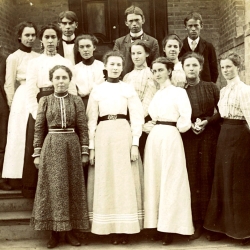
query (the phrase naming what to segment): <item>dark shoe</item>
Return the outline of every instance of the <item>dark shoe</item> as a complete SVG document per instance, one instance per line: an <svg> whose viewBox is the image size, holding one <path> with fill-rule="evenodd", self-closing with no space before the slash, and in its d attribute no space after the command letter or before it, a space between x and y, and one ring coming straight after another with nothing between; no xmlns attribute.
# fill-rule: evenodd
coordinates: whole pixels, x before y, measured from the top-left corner
<svg viewBox="0 0 250 250"><path fill-rule="evenodd" d="M58 235L59 237L58 232L52 231L51 236L47 244L47 248L55 248L58 244L59 240Z"/></svg>
<svg viewBox="0 0 250 250"><path fill-rule="evenodd" d="M129 235L127 234L122 234L120 239L122 240L120 240L121 244L125 245L128 244L129 240Z"/></svg>
<svg viewBox="0 0 250 250"><path fill-rule="evenodd" d="M0 190L3 190L8 191L12 190L12 187L8 184L5 182L0 182Z"/></svg>
<svg viewBox="0 0 250 250"><path fill-rule="evenodd" d="M163 238L162 241L162 245L170 245L172 243L173 239L173 234L169 233L165 233Z"/></svg>
<svg viewBox="0 0 250 250"><path fill-rule="evenodd" d="M197 228L196 226L195 231L193 235L189 236L189 240L194 240L200 238L201 234L202 236L203 230L203 226L201 225L197 225Z"/></svg>
<svg viewBox="0 0 250 250"><path fill-rule="evenodd" d="M206 235L207 240L212 241L218 241L222 239L223 238L223 234L215 232L211 232L211 230L207 235L207 237Z"/></svg>
<svg viewBox="0 0 250 250"><path fill-rule="evenodd" d="M66 242L73 246L80 246L81 244L74 234L73 233L72 231L67 231L65 235Z"/></svg>
<svg viewBox="0 0 250 250"><path fill-rule="evenodd" d="M120 242L120 238L121 238L119 234L113 234L111 239L111 243L114 245L118 245Z"/></svg>
<svg viewBox="0 0 250 250"><path fill-rule="evenodd" d="M158 231L152 235L150 239L152 241L157 241L162 240L165 234L162 232L158 232Z"/></svg>
<svg viewBox="0 0 250 250"><path fill-rule="evenodd" d="M244 238L241 242L241 245L244 246L250 244L250 238L246 238L245 240Z"/></svg>

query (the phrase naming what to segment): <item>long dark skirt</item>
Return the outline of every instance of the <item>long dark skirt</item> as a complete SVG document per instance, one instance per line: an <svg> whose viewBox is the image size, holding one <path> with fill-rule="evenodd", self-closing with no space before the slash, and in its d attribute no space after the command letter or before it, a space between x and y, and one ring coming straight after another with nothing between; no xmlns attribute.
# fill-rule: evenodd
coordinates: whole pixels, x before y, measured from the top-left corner
<svg viewBox="0 0 250 250"><path fill-rule="evenodd" d="M230 120L226 119L223 123L219 137L216 154L215 174L213 183L211 199L210 200L204 225L205 228L212 231L223 233L231 237L238 239L242 239L250 237L250 131L245 122L237 120Z"/></svg>
<svg viewBox="0 0 250 250"><path fill-rule="evenodd" d="M23 184L22 193L24 197L29 198L34 198L36 190L38 174L38 170L36 168L34 164L34 157L33 159L32 155L34 152L33 144L34 136L34 131L35 121L32 116L30 113L27 125L26 138L25 151L24 162L23 175L22 180ZM54 92L54 90L49 90L51 91L47 91L39 92L37 96L37 100L39 103L40 98L44 96L48 96Z"/></svg>
<svg viewBox="0 0 250 250"><path fill-rule="evenodd" d="M191 194L192 215L193 221L200 221L204 220L206 214L207 208L210 198L211 192L214 173L216 146L218 137L219 129L219 124L214 126L207 126L205 130L201 134L197 135L193 133L191 129L182 135L186 159L187 168L190 186Z"/></svg>

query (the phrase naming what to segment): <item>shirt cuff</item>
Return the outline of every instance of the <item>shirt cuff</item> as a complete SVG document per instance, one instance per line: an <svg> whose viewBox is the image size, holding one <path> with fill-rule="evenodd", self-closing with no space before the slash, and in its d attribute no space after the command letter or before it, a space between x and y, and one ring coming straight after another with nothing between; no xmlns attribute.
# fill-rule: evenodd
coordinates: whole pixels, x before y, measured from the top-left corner
<svg viewBox="0 0 250 250"><path fill-rule="evenodd" d="M82 154L83 154L89 155L89 151L88 153L89 150L89 147L87 146L82 146L81 149Z"/></svg>
<svg viewBox="0 0 250 250"><path fill-rule="evenodd" d="M40 157L41 151L42 148L38 147L40 148L34 148L34 152L32 156L33 157Z"/></svg>
<svg viewBox="0 0 250 250"><path fill-rule="evenodd" d="M137 136L133 136L132 145L135 146L139 146L139 137Z"/></svg>
<svg viewBox="0 0 250 250"><path fill-rule="evenodd" d="M95 140L89 140L89 149L94 149L95 148L94 141Z"/></svg>
<svg viewBox="0 0 250 250"><path fill-rule="evenodd" d="M38 111L34 111L31 113L34 120L36 120L37 112Z"/></svg>

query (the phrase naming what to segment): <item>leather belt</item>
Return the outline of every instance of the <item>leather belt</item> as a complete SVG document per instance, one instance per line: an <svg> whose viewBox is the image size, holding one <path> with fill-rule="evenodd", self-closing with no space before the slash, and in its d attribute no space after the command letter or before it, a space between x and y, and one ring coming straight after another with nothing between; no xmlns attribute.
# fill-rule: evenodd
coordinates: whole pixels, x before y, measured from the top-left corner
<svg viewBox="0 0 250 250"><path fill-rule="evenodd" d="M115 115L108 115L100 117L99 116L99 121L113 120L120 119L127 119L127 115L122 114L119 114Z"/></svg>
<svg viewBox="0 0 250 250"><path fill-rule="evenodd" d="M161 125L165 125L176 126L177 123L175 122L161 121L157 121L156 124Z"/></svg>

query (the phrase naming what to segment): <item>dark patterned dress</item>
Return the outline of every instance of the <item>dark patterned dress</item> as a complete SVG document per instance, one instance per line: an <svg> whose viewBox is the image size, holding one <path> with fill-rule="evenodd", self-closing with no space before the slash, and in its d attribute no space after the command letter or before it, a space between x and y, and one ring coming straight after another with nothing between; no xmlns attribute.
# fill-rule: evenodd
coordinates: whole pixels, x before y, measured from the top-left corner
<svg viewBox="0 0 250 250"><path fill-rule="evenodd" d="M80 229L85 230L89 228L89 224L86 197L86 193L82 166L81 155L88 152L88 132L85 113L84 106L80 97L66 93L63 97L59 97L54 94L40 98L39 106L35 126L34 145L35 151L33 156L40 156L40 160L37 189L34 204L31 220L31 224L35 230L68 231L72 229ZM66 130L75 129L76 133L71 131L64 133L54 130L63 128Z"/></svg>
<svg viewBox="0 0 250 250"><path fill-rule="evenodd" d="M197 135L191 129L182 135L186 158L189 181L190 183L192 211L193 221L203 221L205 217L208 204L210 197L214 172L215 157L216 147L219 130L218 121L221 119L218 113L214 115L215 108L218 110L217 104L219 100L219 90L215 84L211 82L200 81L196 86L188 86L186 89L192 108L192 117L191 117L193 124L198 117L202 120L206 119L208 122L204 130L201 134Z"/></svg>

